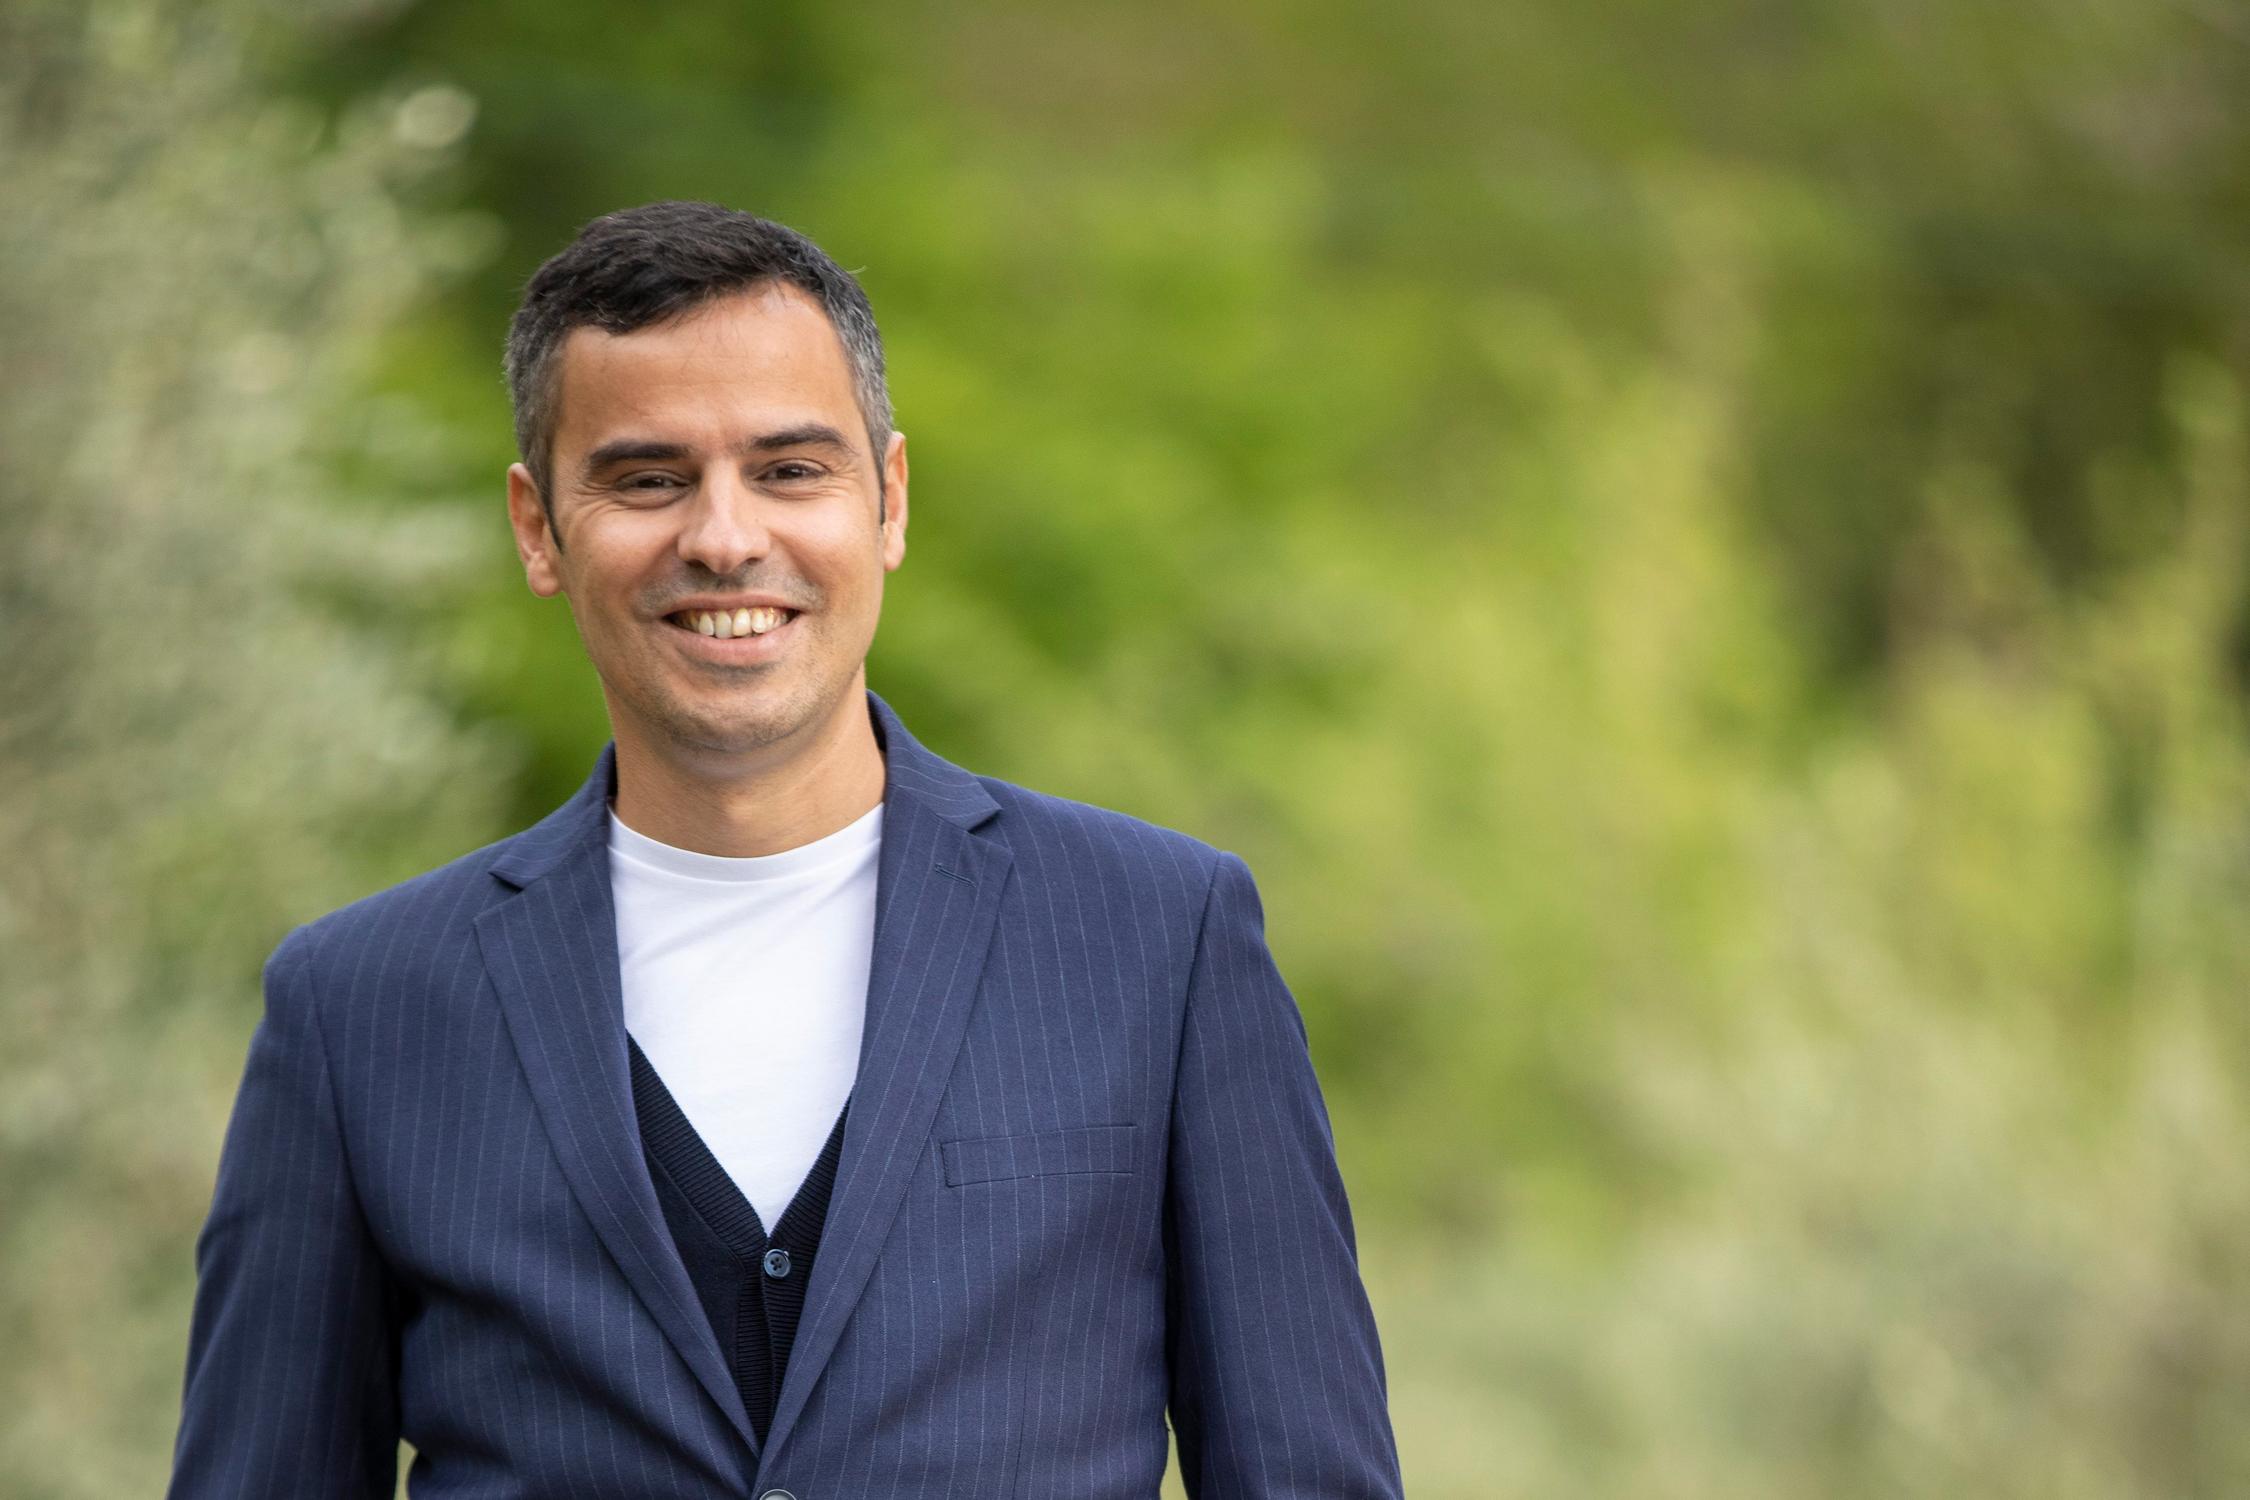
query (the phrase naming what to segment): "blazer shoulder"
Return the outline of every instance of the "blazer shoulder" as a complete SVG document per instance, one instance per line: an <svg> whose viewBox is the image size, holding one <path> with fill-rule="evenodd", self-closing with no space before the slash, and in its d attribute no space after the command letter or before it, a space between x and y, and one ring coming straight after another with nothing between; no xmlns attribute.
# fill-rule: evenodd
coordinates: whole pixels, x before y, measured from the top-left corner
<svg viewBox="0 0 2250 1500"><path fill-rule="evenodd" d="M1001 808L1000 831L1017 857L1048 868L1047 873L1092 879L1170 904L1184 899L1191 915L1197 911L1228 854L1192 835L1115 810L1052 795L982 775L978 779Z"/></svg>
<svg viewBox="0 0 2250 1500"><path fill-rule="evenodd" d="M278 945L268 965L303 966L319 974L335 973L337 966L365 972L371 958L390 963L446 951L454 944L471 940L474 917L506 891L491 875L492 867L523 834L518 833L466 853L447 863L371 893L303 924Z"/></svg>

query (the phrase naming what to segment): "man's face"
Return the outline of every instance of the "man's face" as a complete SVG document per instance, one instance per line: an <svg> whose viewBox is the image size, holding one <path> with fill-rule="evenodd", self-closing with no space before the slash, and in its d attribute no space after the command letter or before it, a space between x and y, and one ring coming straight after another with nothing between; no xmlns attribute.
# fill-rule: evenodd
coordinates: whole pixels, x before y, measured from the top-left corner
<svg viewBox="0 0 2250 1500"><path fill-rule="evenodd" d="M880 613L884 576L903 561L907 485L903 437L893 436L884 455L871 454L842 345L818 304L796 288L774 284L712 301L675 320L620 336L575 328L561 347L558 419L550 461L556 547L529 473L518 463L509 472L509 511L531 588L543 597L563 592L602 684L618 739L676 752L736 753L813 740L842 715L863 712L863 665Z"/></svg>

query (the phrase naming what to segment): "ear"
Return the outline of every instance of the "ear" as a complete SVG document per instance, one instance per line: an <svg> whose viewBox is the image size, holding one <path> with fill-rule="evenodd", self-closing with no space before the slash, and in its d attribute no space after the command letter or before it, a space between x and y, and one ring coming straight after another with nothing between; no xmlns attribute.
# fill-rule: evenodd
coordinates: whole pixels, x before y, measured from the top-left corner
<svg viewBox="0 0 2250 1500"><path fill-rule="evenodd" d="M908 467L905 435L894 431L889 438L883 463L884 486L882 527L883 537L883 562L886 571L897 570L905 556L908 509Z"/></svg>
<svg viewBox="0 0 2250 1500"><path fill-rule="evenodd" d="M562 591L562 577L555 560L556 545L534 480L524 463L512 463L507 472L507 510L520 558L524 567L528 586L538 597L549 598Z"/></svg>

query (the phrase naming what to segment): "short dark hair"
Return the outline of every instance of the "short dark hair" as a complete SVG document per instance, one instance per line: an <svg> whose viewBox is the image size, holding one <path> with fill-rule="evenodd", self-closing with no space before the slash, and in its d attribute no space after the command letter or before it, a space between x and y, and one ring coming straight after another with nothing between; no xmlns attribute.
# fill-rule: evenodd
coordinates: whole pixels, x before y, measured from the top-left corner
<svg viewBox="0 0 2250 1500"><path fill-rule="evenodd" d="M509 328L504 360L519 453L531 472L552 530L551 449L556 423L560 348L571 329L589 326L618 335L663 322L719 297L769 284L796 286L817 301L836 331L847 359L857 404L868 434L880 491L893 417L885 379L883 345L871 308L861 285L805 235L768 219L705 201L663 201L607 214L586 224L569 245L537 268Z"/></svg>

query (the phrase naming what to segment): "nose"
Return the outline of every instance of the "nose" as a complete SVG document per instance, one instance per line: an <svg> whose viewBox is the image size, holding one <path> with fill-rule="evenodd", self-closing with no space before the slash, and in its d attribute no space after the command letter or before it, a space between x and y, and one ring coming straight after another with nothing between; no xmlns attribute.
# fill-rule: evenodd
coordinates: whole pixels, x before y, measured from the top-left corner
<svg viewBox="0 0 2250 1500"><path fill-rule="evenodd" d="M769 552L772 540L763 513L763 500L727 466L715 466L706 475L685 511L677 548L681 559L698 563L717 575L728 575Z"/></svg>

